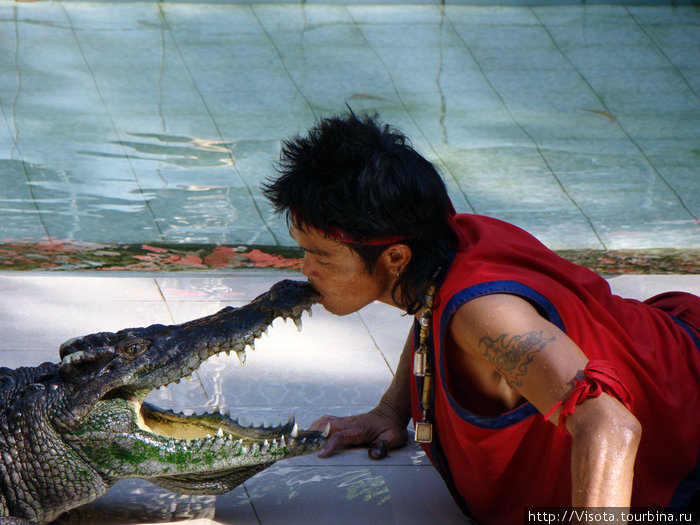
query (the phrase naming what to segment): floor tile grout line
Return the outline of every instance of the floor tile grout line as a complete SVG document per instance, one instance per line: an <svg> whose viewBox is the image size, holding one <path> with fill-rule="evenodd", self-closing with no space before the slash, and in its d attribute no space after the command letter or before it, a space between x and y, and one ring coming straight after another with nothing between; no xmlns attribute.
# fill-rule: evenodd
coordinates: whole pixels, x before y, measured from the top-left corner
<svg viewBox="0 0 700 525"><path fill-rule="evenodd" d="M175 318L168 302L158 280L158 276L154 276L152 279L155 285L162 302L165 306L169 317L172 323L175 324L176 322Z"/></svg>
<svg viewBox="0 0 700 525"><path fill-rule="evenodd" d="M372 343L379 353L382 359L389 370L392 376L395 376L395 371L389 361L385 354L382 350L380 346L377 342L371 330L366 323L361 313L357 311L357 316L368 334Z"/></svg>
<svg viewBox="0 0 700 525"><path fill-rule="evenodd" d="M0 105L3 109L3 113L8 129L13 137L13 147L10 153L10 157L12 160L15 149L19 152L21 159L25 160L18 143L20 132L18 128L16 110L17 104L22 88L22 74L19 65L19 54L20 42L18 12L18 7L15 3L13 6L13 20L15 47L13 55L13 63L14 69L17 79L17 87L11 104L12 114L12 127L5 114L4 106L0 99Z"/></svg>
<svg viewBox="0 0 700 525"><path fill-rule="evenodd" d="M5 111L5 106L0 99L0 106L5 122L12 139L12 148L10 152L10 159L13 160L15 150L19 155L23 174L27 183L27 188L31 197L32 202L32 206L36 212L43 231L46 237L50 238L50 232L43 213L39 207L34 191L34 187L31 183L31 179L23 153L19 145L20 132L17 119L16 112L17 105L22 88L22 74L19 65L19 56L20 42L18 12L18 6L13 4L13 22L15 42L15 47L13 55L13 62L14 68L17 78L17 87L11 105L11 116L12 126Z"/></svg>
<svg viewBox="0 0 700 525"><path fill-rule="evenodd" d="M444 90L442 88L441 79L443 72L443 57L444 53L443 44L443 34L445 19L445 11L444 0L440 6L440 19L438 29L439 38L438 43L439 50L438 57L438 69L435 80L436 88L438 92L440 101L440 115L438 120L443 136L443 140L446 145L448 143L447 130L445 125L446 109L446 99Z"/></svg>
<svg viewBox="0 0 700 525"><path fill-rule="evenodd" d="M158 2L157 7L161 23L164 24L174 44L175 48L200 99L220 141L225 142L220 126L211 110L204 94L201 90L194 74L184 55L176 37L168 21L162 2ZM271 227L265 219L262 211L247 180L243 176L238 167L231 151L227 155L234 171L243 185L249 197L255 211L262 224L271 236L274 241L275 245L280 245L279 239ZM229 196L232 187L228 186L226 195ZM228 199L230 207L233 209L230 199Z"/></svg>
<svg viewBox="0 0 700 525"><path fill-rule="evenodd" d="M258 525L263 525L261 520L257 509L249 492L246 482L242 484L247 499Z"/></svg>
<svg viewBox="0 0 700 525"><path fill-rule="evenodd" d="M178 324L172 311L171 306L165 295L157 276L153 276L152 278L155 285L172 323L174 324ZM192 373L195 377L205 399L210 400L212 399L208 394L200 375L198 369ZM201 302L219 302L212 299L208 299Z"/></svg>
<svg viewBox="0 0 700 525"><path fill-rule="evenodd" d="M129 168L130 172L145 206L149 211L156 229L160 238L161 242L165 241L165 236L161 229L155 214L138 179L133 165L131 156L124 145L124 142L114 120L106 100L100 88L92 66L84 50L77 33L68 9L66 8L64 0L57 0L68 22L69 29L84 63L89 73L99 99L106 113L111 128L120 144Z"/></svg>
<svg viewBox="0 0 700 525"><path fill-rule="evenodd" d="M430 149L450 176L460 192L462 197L473 213L478 212L459 182L457 177L454 174L448 164L443 161L441 156L437 152L431 141L427 136L410 111L402 97L394 79L385 61L375 47L371 44L362 28L346 5L344 7L357 30L358 30L366 44L381 64L390 81L394 92L401 106L406 114L414 125L420 132Z"/></svg>
<svg viewBox="0 0 700 525"><path fill-rule="evenodd" d="M458 31L454 27L452 22L448 15L448 20L467 52L471 56L484 79L490 87L514 123L532 143L537 153L563 194L573 205L578 211L587 223L592 232L603 249L608 249L600 236L591 219L568 191L563 183L550 164L539 144L526 128L515 116L503 96L495 87L481 64L469 45Z"/></svg>
<svg viewBox="0 0 700 525"><path fill-rule="evenodd" d="M250 8L260 28L263 32L265 36L272 46L287 76L294 87L297 93L303 100L309 110L315 119L319 118L310 101L292 75L277 44L261 20L255 5L251 5ZM303 14L305 15L305 6L301 5L301 9Z"/></svg>
<svg viewBox="0 0 700 525"><path fill-rule="evenodd" d="M165 74L166 66L165 68L166 58L166 42L165 33L163 30L163 25L162 21L159 25L160 30L159 32L161 49L160 50L160 60L157 85L157 97L158 101L157 106L158 116L161 122L161 128L167 135L167 125L163 109L163 81ZM157 169L158 176L162 178L160 169ZM159 18L161 17L161 13L159 11ZM171 40L173 37L171 33Z"/></svg>
<svg viewBox="0 0 700 525"><path fill-rule="evenodd" d="M661 173L648 156L645 151L631 135L617 117L614 122L635 148L641 155L647 164L674 196L680 205L695 222L695 225L700 229L700 219L690 209L685 203L682 197L669 181ZM550 31L532 7L528 8L539 22L541 27L546 33L557 50L568 64L573 68L602 106L607 113L611 113L609 109L599 94L593 87L583 73L571 60L558 43ZM634 20L634 17L628 12L629 16Z"/></svg>
<svg viewBox="0 0 700 525"><path fill-rule="evenodd" d="M643 23L639 21L636 15L630 10L629 6L625 5L624 7L626 11L632 19L637 25L640 30L654 45L658 51L660 53L682 80L686 86L694 95L696 99L700 100L700 96L691 85L675 64L664 51L662 47L652 35L648 32Z"/></svg>

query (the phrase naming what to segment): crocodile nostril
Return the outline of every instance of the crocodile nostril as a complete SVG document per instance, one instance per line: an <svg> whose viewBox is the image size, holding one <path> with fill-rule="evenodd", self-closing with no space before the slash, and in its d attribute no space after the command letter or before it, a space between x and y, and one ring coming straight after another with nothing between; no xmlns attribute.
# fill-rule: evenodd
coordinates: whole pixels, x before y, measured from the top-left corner
<svg viewBox="0 0 700 525"><path fill-rule="evenodd" d="M83 337L75 337L68 340L61 345L59 349L59 355L62 360L66 356L79 350L79 344L83 341Z"/></svg>

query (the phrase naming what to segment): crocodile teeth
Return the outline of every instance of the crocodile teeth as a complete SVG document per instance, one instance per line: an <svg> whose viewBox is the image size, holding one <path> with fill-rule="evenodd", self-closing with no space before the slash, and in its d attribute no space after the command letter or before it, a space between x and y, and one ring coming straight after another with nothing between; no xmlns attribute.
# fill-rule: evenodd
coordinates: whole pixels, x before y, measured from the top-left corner
<svg viewBox="0 0 700 525"><path fill-rule="evenodd" d="M330 432L331 425L330 421L323 430L322 429L321 436L323 438L327 438Z"/></svg>
<svg viewBox="0 0 700 525"><path fill-rule="evenodd" d="M236 354L239 360L241 365L245 364L246 358L246 353L243 349L242 351L237 351Z"/></svg>
<svg viewBox="0 0 700 525"><path fill-rule="evenodd" d="M224 434L222 428L219 428L216 435L218 436L216 437L223 437Z"/></svg>
<svg viewBox="0 0 700 525"><path fill-rule="evenodd" d="M292 317L294 323L297 328L298 332L302 330L302 323L300 315L299 317Z"/></svg>
<svg viewBox="0 0 700 525"><path fill-rule="evenodd" d="M289 435L293 438L296 439L298 436L298 426L296 422L295 422L293 427L292 430Z"/></svg>

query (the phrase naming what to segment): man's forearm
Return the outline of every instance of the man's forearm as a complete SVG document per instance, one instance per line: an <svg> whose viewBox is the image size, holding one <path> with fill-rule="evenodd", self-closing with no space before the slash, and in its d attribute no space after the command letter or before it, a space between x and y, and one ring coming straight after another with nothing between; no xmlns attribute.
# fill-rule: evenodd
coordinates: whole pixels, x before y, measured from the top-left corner
<svg viewBox="0 0 700 525"><path fill-rule="evenodd" d="M633 481L634 463L641 434L641 428L635 417L614 398L604 394L597 398L588 400L577 407L575 412L567 418L567 425L573 437L572 450L572 506L577 507L629 507Z"/></svg>

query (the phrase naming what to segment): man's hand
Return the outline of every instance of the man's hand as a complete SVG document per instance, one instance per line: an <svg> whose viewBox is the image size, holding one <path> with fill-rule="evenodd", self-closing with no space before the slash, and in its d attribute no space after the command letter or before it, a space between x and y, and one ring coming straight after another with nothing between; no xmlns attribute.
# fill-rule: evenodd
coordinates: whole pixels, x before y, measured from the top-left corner
<svg viewBox="0 0 700 525"><path fill-rule="evenodd" d="M325 415L312 424L308 430L322 430L330 423L330 432L328 441L318 456L324 458L331 456L336 449L344 446L369 444L368 455L374 459L381 459L387 455L389 450L400 446L406 443L408 437L405 422L390 408L381 404L368 413L345 417L338 417Z"/></svg>
<svg viewBox="0 0 700 525"><path fill-rule="evenodd" d="M310 430L323 430L330 423L330 433L327 443L318 456L324 458L331 456L340 447L352 445L369 445L368 455L374 459L381 459L387 456L389 450L405 444L408 438L406 427L411 417L410 394L410 368L412 361L412 328L405 343L393 380L376 407L370 411L363 414L345 417L338 417L325 415L310 425Z"/></svg>

